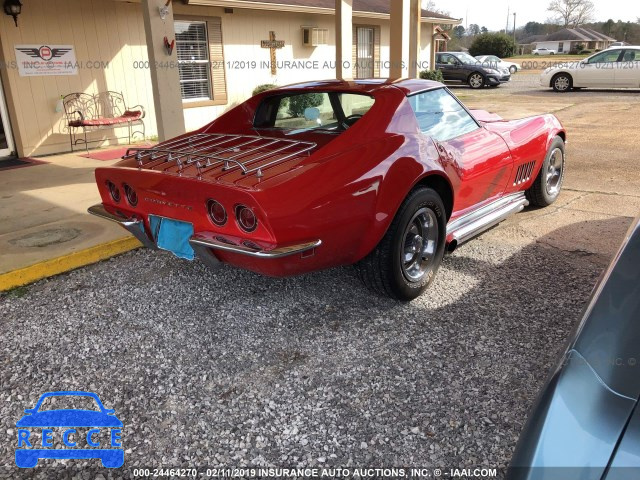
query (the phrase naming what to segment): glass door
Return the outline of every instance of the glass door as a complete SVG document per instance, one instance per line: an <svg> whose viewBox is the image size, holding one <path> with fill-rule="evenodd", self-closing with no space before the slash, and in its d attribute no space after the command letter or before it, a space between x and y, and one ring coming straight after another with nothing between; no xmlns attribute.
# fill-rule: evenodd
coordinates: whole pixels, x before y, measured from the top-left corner
<svg viewBox="0 0 640 480"><path fill-rule="evenodd" d="M357 55L356 60L357 64L356 75L357 78L372 78L374 75L374 29L371 27L356 27L357 37Z"/></svg>

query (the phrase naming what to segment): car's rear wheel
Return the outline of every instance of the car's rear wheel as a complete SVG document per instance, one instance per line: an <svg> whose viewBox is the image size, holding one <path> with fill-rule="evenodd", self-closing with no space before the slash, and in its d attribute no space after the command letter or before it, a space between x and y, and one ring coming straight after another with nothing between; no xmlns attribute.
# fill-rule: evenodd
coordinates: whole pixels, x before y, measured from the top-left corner
<svg viewBox="0 0 640 480"><path fill-rule="evenodd" d="M409 301L416 298L425 291L432 281L444 255L446 232L446 214L441 198L434 190L424 187L418 187L409 194L399 209L387 232L375 249L366 257L356 265L359 275L366 286L374 292L402 301Z"/></svg>
<svg viewBox="0 0 640 480"><path fill-rule="evenodd" d="M470 87L476 89L481 88L483 87L485 83L485 79L483 75L479 73L475 72L470 75L467 82Z"/></svg>
<svg viewBox="0 0 640 480"><path fill-rule="evenodd" d="M517 67L514 65L513 65L509 67L509 70L511 74L515 74L517 71Z"/></svg>
<svg viewBox="0 0 640 480"><path fill-rule="evenodd" d="M565 144L561 137L556 136L548 150L543 164L534 182L531 186L525 193L527 198L533 205L543 207L551 205L557 198L561 190L564 178L565 168Z"/></svg>

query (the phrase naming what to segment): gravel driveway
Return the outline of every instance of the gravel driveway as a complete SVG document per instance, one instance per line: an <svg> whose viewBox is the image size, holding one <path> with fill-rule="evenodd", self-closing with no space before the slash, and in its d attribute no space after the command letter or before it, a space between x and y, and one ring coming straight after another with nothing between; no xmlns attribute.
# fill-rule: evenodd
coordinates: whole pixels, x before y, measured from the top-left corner
<svg viewBox="0 0 640 480"><path fill-rule="evenodd" d="M0 296L0 478L21 478L32 474L40 478L93 478L84 466L97 470L99 461L42 461L34 471L18 470L14 465L16 422L44 391L81 390L96 392L124 423L125 470L104 473L129 476L133 468L277 466L369 467L504 468L508 463L529 408L583 308L593 286L640 207L640 174L635 164L638 92L588 90L559 95L535 85L536 75L522 72L508 86L476 92L462 86L454 90L470 108L486 108L509 118L550 111L556 113L569 131L567 176L563 193L551 208L520 213L446 257L433 285L424 296L410 304L398 304L369 293L347 267L290 279L275 280L227 267L212 272L198 263L181 262L167 253L137 251ZM602 111L616 131L601 128Z"/></svg>
<svg viewBox="0 0 640 480"><path fill-rule="evenodd" d="M274 280L226 267L210 272L203 265L176 260L169 253L135 252L6 294L0 301L0 384L0 430L6 434L0 445L0 462L8 479L25 473L12 467L16 433L15 424L25 408L32 408L41 393L54 390L87 390L96 392L124 423L125 467L129 473L133 467L274 466L411 467L504 467L508 462L528 410L584 304L601 267L579 253L565 255L541 243L525 245L491 240L495 232L464 246L446 259L429 293L411 304L398 304L373 295L362 287L350 267L284 280ZM77 466L98 466L97 461L40 461L41 478L66 478ZM43 470L42 464L62 466Z"/></svg>

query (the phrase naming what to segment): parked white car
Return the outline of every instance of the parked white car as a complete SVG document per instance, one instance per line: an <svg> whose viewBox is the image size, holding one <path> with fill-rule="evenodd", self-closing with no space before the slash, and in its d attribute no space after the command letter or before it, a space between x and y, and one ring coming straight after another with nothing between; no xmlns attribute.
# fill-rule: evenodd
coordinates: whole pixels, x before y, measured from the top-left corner
<svg viewBox="0 0 640 480"><path fill-rule="evenodd" d="M483 55L475 57L478 61L482 63L483 67L498 69L507 69L512 74L516 73L517 71L521 69L521 65L514 62L510 62L503 60L498 57L494 55Z"/></svg>
<svg viewBox="0 0 640 480"><path fill-rule="evenodd" d="M571 62L548 68L541 74L540 80L542 87L551 87L557 92L566 92L576 88L594 87L599 88L640 88L640 46L610 48L592 55L580 61Z"/></svg>
<svg viewBox="0 0 640 480"><path fill-rule="evenodd" d="M543 48L537 48L532 51L533 55L555 55L556 53L556 51L551 49Z"/></svg>

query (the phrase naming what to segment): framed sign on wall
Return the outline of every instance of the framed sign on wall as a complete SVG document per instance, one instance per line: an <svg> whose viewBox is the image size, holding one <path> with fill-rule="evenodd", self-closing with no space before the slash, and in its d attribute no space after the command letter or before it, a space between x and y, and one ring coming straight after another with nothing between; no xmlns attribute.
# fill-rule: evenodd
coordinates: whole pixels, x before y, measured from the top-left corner
<svg viewBox="0 0 640 480"><path fill-rule="evenodd" d="M67 75L78 75L78 69L74 48L72 45L15 45L15 53L19 75L23 77L34 76Z"/></svg>

